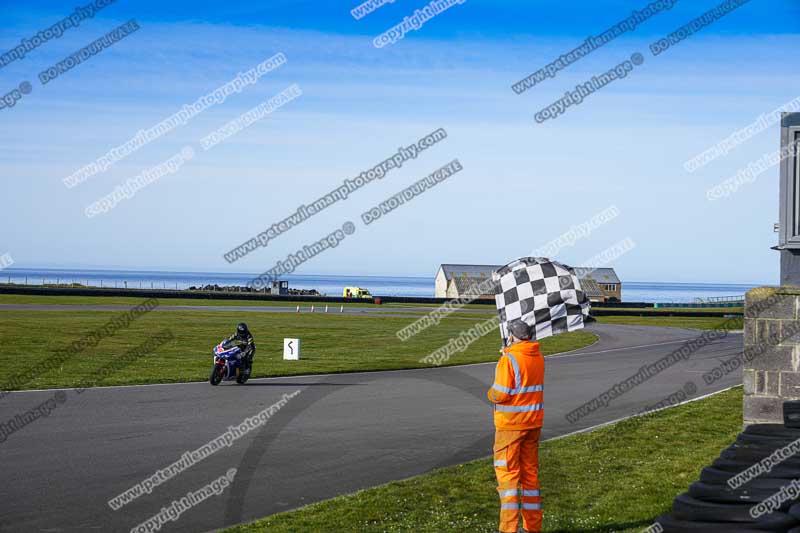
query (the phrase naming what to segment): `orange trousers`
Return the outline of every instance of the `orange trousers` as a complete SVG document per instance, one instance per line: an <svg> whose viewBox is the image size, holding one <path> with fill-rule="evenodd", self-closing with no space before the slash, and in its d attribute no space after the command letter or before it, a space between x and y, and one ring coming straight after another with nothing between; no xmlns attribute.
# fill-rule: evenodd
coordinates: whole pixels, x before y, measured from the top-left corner
<svg viewBox="0 0 800 533"><path fill-rule="evenodd" d="M541 428L526 430L496 430L494 449L494 464L501 505L499 531L505 533L517 533L521 512L524 529L531 532L540 533L542 525L542 507L538 474L539 463L538 452Z"/></svg>

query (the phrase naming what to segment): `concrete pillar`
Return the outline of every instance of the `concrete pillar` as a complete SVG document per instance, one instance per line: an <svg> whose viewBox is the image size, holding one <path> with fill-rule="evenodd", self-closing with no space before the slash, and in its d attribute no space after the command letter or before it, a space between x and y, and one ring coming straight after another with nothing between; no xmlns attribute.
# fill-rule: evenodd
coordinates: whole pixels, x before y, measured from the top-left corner
<svg viewBox="0 0 800 533"><path fill-rule="evenodd" d="M798 365L800 350L800 317L797 312L800 307L800 286L784 286L776 288L757 288L747 292L745 307L743 369L744 398L743 413L745 425L756 423L783 423L782 403L787 400L800 400L800 372Z"/></svg>

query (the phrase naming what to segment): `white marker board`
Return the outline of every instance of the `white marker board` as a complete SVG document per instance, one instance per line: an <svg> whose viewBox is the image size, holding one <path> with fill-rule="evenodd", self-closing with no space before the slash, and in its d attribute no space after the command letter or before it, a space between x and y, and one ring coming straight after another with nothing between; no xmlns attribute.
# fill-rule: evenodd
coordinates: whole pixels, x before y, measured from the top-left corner
<svg viewBox="0 0 800 533"><path fill-rule="evenodd" d="M300 339L294 338L284 338L283 359L286 360L300 360Z"/></svg>

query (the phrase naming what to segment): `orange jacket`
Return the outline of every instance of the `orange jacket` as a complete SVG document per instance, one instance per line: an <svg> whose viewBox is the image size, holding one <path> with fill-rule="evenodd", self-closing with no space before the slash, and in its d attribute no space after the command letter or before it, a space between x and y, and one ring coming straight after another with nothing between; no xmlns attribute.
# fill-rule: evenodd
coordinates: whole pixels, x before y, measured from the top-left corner
<svg viewBox="0 0 800 533"><path fill-rule="evenodd" d="M543 399L544 369L544 359L540 351L539 342L522 341L505 349L497 364L494 384L487 394L490 401L495 404L494 411L494 421L497 429L512 430L524 430L542 427L544 414Z"/></svg>

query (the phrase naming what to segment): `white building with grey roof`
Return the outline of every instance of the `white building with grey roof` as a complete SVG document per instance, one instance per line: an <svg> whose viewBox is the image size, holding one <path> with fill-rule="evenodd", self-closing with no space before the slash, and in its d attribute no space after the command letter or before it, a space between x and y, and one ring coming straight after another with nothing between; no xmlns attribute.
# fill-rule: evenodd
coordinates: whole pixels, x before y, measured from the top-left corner
<svg viewBox="0 0 800 533"><path fill-rule="evenodd" d="M490 281L493 272L499 269L502 265L441 264L435 278L435 298L455 298L494 299L493 285ZM621 282L613 268L603 268L575 267L575 272L581 282L582 288L591 302L598 302L621 301Z"/></svg>

